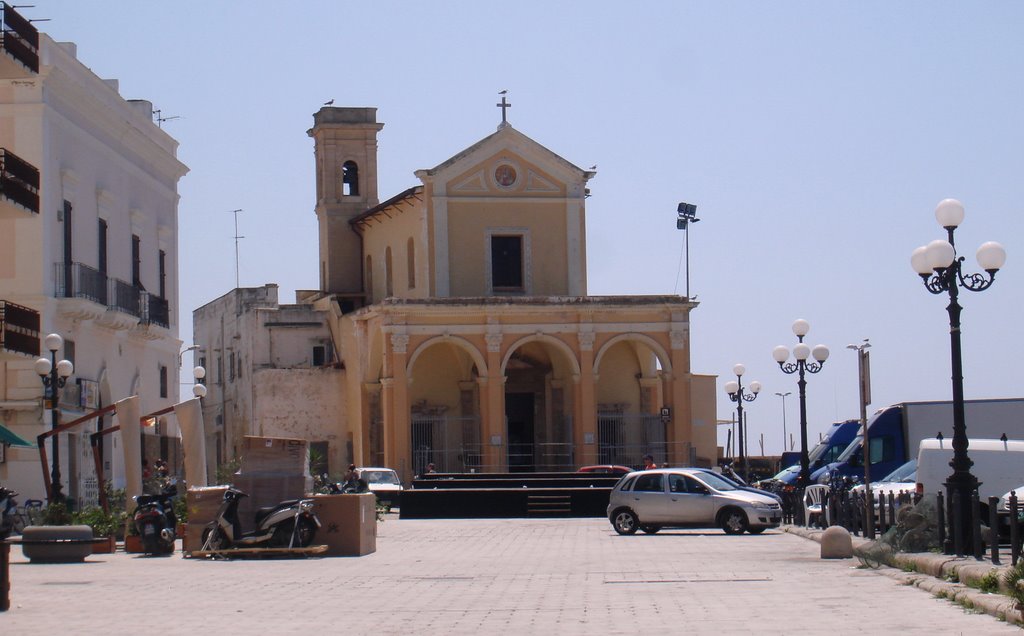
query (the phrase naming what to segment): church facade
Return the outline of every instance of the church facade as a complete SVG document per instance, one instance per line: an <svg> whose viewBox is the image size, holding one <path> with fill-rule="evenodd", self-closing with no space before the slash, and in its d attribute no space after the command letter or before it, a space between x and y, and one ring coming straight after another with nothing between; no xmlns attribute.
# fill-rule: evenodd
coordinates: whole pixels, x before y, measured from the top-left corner
<svg viewBox="0 0 1024 636"><path fill-rule="evenodd" d="M332 474L348 463L392 467L407 481L433 463L440 472L563 471L597 463L639 466L647 453L659 463L711 466L717 457L714 378L690 372L690 313L697 304L681 296L589 296L587 292L585 203L595 172L577 167L503 121L497 131L435 167L414 172L419 183L381 203L376 190L377 136L382 128L374 108L320 108L309 133L315 144L320 290L298 292L296 305L286 306L294 324L326 324L331 359L292 365L295 373L331 376L312 398L322 406L320 417L309 417L310 401L294 390L297 410L307 414L292 426L285 419L249 409L249 421L233 424L227 415L245 395L258 395L273 387L240 388L219 408L219 388L213 384L204 404L206 422L223 421L220 444L228 458L241 441L232 429L253 434L303 437L325 449ZM204 333L225 320L212 305L196 310L195 339L211 362L219 345L204 342ZM280 388L283 376L265 374L274 356L249 348L262 358L246 381L259 382L264 375ZM341 395L325 399L325 386L336 386ZM304 349L319 347L313 333ZM308 320L293 317L306 310Z"/></svg>
<svg viewBox="0 0 1024 636"><path fill-rule="evenodd" d="M682 296L587 296L585 204L593 172L576 167L503 121L497 131L433 168L415 172L419 184L379 204L377 200L376 167L377 135L381 127L372 108L321 108L309 133L315 142L322 295L315 306L328 313L339 362L344 365L348 435L356 463L391 466L406 479L433 462L439 471L491 472L565 470L588 464L614 463L639 465L648 452L660 463L712 465L716 457L714 378L691 373L689 314L697 304Z"/></svg>

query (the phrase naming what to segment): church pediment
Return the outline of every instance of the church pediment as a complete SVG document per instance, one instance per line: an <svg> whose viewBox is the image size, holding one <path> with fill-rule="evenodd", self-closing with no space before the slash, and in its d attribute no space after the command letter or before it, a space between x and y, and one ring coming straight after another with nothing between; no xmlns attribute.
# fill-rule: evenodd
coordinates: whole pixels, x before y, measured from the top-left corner
<svg viewBox="0 0 1024 636"><path fill-rule="evenodd" d="M489 156L463 172L452 177L447 183L446 190L449 196L548 196L557 197L565 195L567 187L558 177L547 172L541 167L520 154L504 151Z"/></svg>
<svg viewBox="0 0 1024 636"><path fill-rule="evenodd" d="M417 175L426 183L432 183L435 193L451 196L507 196L511 195L540 197L581 196L587 180L594 176L593 172L581 169L509 126L505 126L497 131L432 169L417 171Z"/></svg>

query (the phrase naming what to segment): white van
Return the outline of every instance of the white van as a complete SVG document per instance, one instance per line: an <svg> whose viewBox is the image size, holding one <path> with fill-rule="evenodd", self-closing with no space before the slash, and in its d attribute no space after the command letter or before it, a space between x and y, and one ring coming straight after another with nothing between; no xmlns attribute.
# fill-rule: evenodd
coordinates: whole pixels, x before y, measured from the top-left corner
<svg viewBox="0 0 1024 636"><path fill-rule="evenodd" d="M988 523L988 498L1001 496L1008 491L1024 483L1024 441L1016 440L1003 441L996 439L968 439L968 457L974 463L970 470L979 482L979 498L983 523ZM917 467L916 486L918 494L934 495L941 491L946 494L944 484L954 470L949 465L953 457L952 439L931 439L920 441Z"/></svg>

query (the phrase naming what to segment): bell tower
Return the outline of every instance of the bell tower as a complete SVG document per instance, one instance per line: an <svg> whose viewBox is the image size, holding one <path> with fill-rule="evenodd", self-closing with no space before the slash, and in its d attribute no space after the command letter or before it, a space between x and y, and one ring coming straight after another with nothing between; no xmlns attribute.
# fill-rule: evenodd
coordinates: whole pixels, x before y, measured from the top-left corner
<svg viewBox="0 0 1024 636"><path fill-rule="evenodd" d="M315 141L316 183L317 202L315 210L318 219L319 247L320 290L332 293L356 294L363 291L361 246L359 236L349 228L349 220L379 204L377 186L377 134L384 126L376 121L376 108L324 107L314 114L314 127L307 132Z"/></svg>

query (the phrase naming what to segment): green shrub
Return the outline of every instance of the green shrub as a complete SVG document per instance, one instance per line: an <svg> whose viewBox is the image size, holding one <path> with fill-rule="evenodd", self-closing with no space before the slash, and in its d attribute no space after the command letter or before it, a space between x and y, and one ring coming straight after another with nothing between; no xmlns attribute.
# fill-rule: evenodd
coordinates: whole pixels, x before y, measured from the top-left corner
<svg viewBox="0 0 1024 636"><path fill-rule="evenodd" d="M1019 609L1024 609L1024 559L1018 561L1018 564L1009 570L1005 575L1003 581L1008 589L1008 595L1015 600Z"/></svg>

